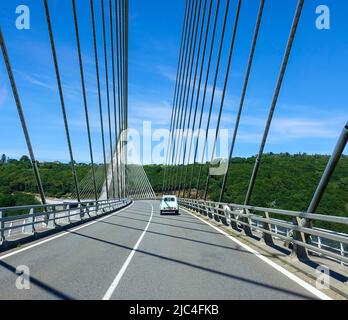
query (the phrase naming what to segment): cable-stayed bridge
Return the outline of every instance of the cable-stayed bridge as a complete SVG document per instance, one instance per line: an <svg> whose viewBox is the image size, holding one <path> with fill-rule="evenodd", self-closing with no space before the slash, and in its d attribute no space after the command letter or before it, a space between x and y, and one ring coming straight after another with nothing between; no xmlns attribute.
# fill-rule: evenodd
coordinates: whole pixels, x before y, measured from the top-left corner
<svg viewBox="0 0 348 320"><path fill-rule="evenodd" d="M86 129L91 171L82 179L78 178L74 151L59 58L52 19L53 11L49 0L42 0L53 65L69 156L74 192L65 199L50 200L46 195L25 115L21 93L18 89L11 58L7 48L6 36L0 29L0 44L3 58L29 154L41 204L18 207L0 208L0 239L3 252L0 256L0 299L195 299L199 300L232 299L347 299L348 234L336 232L334 226L348 226L348 218L333 212L317 214L317 209L347 144L348 124L342 123L343 129L327 167L306 212L300 212L253 206L251 201L279 97L306 1L298 1L280 69L262 141L243 204L225 203L225 194L242 116L263 20L265 0L260 1L232 142L228 160L217 162L222 169L219 201L210 201L210 183L217 170L209 170L207 176L203 177L209 129L211 129L213 108L218 104L218 116L210 162L213 165L231 71L231 65L238 35L239 21L244 1L187 0L186 4L170 127L170 133L165 163L162 190L156 195L143 166L129 159L128 142L128 0L89 1L90 25L93 41L89 46L94 58L98 98L98 106L88 104L80 27L75 0L71 1ZM96 164L91 136L90 111L92 107L99 110L103 164ZM157 196L177 194L181 208L179 216L160 216ZM30 288L17 288L18 272L29 273ZM329 286L318 286L317 271L322 275L328 270ZM316 227L316 222L324 222L333 227L324 229ZM223 77L223 90L218 94L218 78ZM100 16L96 15L95 5L100 6ZM203 150L201 159L199 147L202 143ZM98 50L98 43L102 44L103 51ZM205 128L203 117L208 114ZM102 82L106 84L105 93L102 87ZM228 46L227 57L223 49ZM102 113L106 104L107 114ZM193 136L198 129L198 138Z"/></svg>

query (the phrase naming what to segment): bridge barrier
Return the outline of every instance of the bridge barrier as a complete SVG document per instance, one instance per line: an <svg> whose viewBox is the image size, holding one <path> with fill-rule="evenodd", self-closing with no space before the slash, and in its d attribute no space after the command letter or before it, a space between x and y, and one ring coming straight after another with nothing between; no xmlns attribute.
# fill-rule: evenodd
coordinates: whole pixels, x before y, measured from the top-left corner
<svg viewBox="0 0 348 320"><path fill-rule="evenodd" d="M221 203L216 202L191 199L179 199L180 205L197 213L201 214L231 227L238 232L244 231L247 236L254 236L253 232L258 232L266 244L273 245L275 239L282 241L292 246L293 253L298 256L299 247L304 248L307 252L332 259L344 265L348 266L348 234L335 232L331 230L316 228L302 224L303 219L313 222L318 221L332 223L342 225L348 225L348 218L337 216L307 213L242 205ZM281 216L285 220L275 218Z"/></svg>
<svg viewBox="0 0 348 320"><path fill-rule="evenodd" d="M131 203L127 198L122 200L104 201L89 201L78 203L68 203L41 205L24 206L18 207L0 208L0 247L3 248L7 246L9 242L27 238L33 236L35 237L38 233L57 229L90 220L125 207Z"/></svg>

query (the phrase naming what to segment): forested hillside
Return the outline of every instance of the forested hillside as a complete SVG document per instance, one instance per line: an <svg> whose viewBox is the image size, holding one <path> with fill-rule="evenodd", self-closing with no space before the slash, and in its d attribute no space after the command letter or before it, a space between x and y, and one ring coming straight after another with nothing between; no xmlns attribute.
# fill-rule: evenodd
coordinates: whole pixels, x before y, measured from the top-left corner
<svg viewBox="0 0 348 320"><path fill-rule="evenodd" d="M307 209L323 172L330 157L318 155L312 155L266 154L263 159L261 167L252 198L251 204L264 207L272 207L291 210L303 211ZM27 157L23 156L20 160L7 159L4 155L0 162L0 207L37 203L34 196L37 192L30 161ZM318 210L319 213L340 215L348 217L348 156L343 156ZM67 197L73 192L73 184L70 164L56 163L40 163L39 167L46 195L54 198ZM243 203L254 164L256 158L237 158L231 163L227 188L224 202ZM163 185L163 165L150 165L144 167L156 193L160 193ZM218 200L223 177L212 177L209 192L209 199ZM76 164L79 182L91 171L91 166L86 164ZM200 189L202 194L205 186L208 164L203 167ZM199 168L197 164L192 178L193 193L195 194ZM181 177L182 167L179 168L177 181L184 182L186 167ZM189 178L192 170L192 164L187 170ZM171 178L174 169L170 168Z"/></svg>
<svg viewBox="0 0 348 320"><path fill-rule="evenodd" d="M30 160L24 155L20 160L8 159L3 155L0 162L0 207L17 206L28 204L36 204L37 202L34 195L37 191L36 185ZM74 191L71 169L70 165L57 162L52 163L40 163L39 166L42 181L46 196L58 198L68 196ZM91 168L89 165L83 164L77 164L76 166L78 177L80 181L90 172Z"/></svg>
<svg viewBox="0 0 348 320"><path fill-rule="evenodd" d="M269 154L264 156L259 174L252 197L251 204L256 206L276 208L299 211L306 211L308 207L322 175L329 160L327 156L316 155L312 156L303 154L299 155L280 154L282 155ZM348 217L348 157L344 156L340 162L318 210L318 213L331 214L339 215ZM249 158L238 158L234 159L230 167L227 189L224 200L226 202L241 204L244 203L245 197L255 161L254 157ZM163 183L163 166L157 166L146 166L145 169L156 192L161 192ZM212 177L209 190L209 199L218 201L222 182L222 177ZM204 165L202 172L202 176L200 188L202 194L205 187L208 165ZM193 175L192 186L196 189L197 179L199 172L199 167L197 164ZM182 181L181 176L182 166L179 171L175 170L178 174L177 182ZM189 166L188 171L190 177L192 170L192 166ZM173 177L173 170L171 167L169 176ZM335 226L339 229L346 230L340 226ZM185 177L186 168L183 175Z"/></svg>

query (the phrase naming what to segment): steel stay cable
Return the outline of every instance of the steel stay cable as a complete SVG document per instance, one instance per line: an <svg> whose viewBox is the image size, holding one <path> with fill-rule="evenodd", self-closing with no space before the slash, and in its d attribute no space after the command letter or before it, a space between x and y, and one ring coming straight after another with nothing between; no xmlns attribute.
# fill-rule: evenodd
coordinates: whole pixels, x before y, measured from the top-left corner
<svg viewBox="0 0 348 320"><path fill-rule="evenodd" d="M81 186L80 189L81 198L84 199L83 194L86 193L89 195L95 196L94 192L93 183L91 180L90 183L85 183L84 186ZM96 176L97 194L99 194L99 192L101 180L105 179L104 178L103 176L98 176L97 178Z"/></svg>
<svg viewBox="0 0 348 320"><path fill-rule="evenodd" d="M78 20L76 10L76 4L75 0L72 0L73 13L76 39L78 52L79 66L80 72L81 82L83 97L85 116L87 131L89 150L92 169L93 185L95 193L95 197L96 201L98 200L96 183L95 172L93 152L90 126L88 106L86 94L85 80L84 76L83 63L81 51L80 38L79 33Z"/></svg>
<svg viewBox="0 0 348 320"><path fill-rule="evenodd" d="M140 175L144 181L145 191L146 191L145 195L149 196L151 193L151 184L150 184L144 169L142 165L140 165L138 169Z"/></svg>
<svg viewBox="0 0 348 320"><path fill-rule="evenodd" d="M140 195L142 191L143 186L143 182L136 173L137 168L136 170L137 165L131 165L130 168L131 174L134 178L133 179L134 183L133 185L135 189L133 189L137 195ZM133 166L133 170L132 168Z"/></svg>
<svg viewBox="0 0 348 320"><path fill-rule="evenodd" d="M103 39L104 49L104 60L105 70L106 82L107 104L108 116L109 138L109 143L110 151L111 163L110 161L111 169L111 182L113 187L112 189L113 199L115 199L115 183L113 175L114 171L113 162L113 148L112 135L111 114L110 103L109 82L108 66L107 51L106 26L105 19L105 15L104 0L101 0L102 20Z"/></svg>
<svg viewBox="0 0 348 320"><path fill-rule="evenodd" d="M220 129L221 119L225 100L227 89L228 82L231 68L231 64L234 48L235 42L238 26L240 13L242 2L242 0L238 0L237 9L235 19L235 23L234 23L232 39L230 49L228 60L226 73L223 90L221 100L216 130L214 140L212 152L211 163L213 162L216 149L216 147L218 136ZM207 200L207 195L209 186L210 178L210 173L208 170L208 173L205 190L204 197L205 200Z"/></svg>
<svg viewBox="0 0 348 320"><path fill-rule="evenodd" d="M93 1L95 0L90 0L91 16L92 21L92 25L93 41L96 71L97 84L98 92L98 96L99 112L101 129L102 143L103 155L104 167L105 181L107 186L108 184L108 174L106 156L105 142L105 138L103 114L102 106L101 89L100 79L99 66L99 62L98 55L96 31L95 22L95 17ZM109 195L108 188L106 188L106 192L107 200L109 200Z"/></svg>
<svg viewBox="0 0 348 320"><path fill-rule="evenodd" d="M126 131L125 122L125 108L126 102L125 85L126 81L125 58L125 5L125 1L127 0L125 0L121 1L122 4L120 10L121 8L121 44L122 60L121 58L122 64L121 62L122 68L122 91L123 103L121 111L122 115L122 128L121 151L121 156L122 162L121 160L122 165L121 167L122 177L121 181L122 185L123 195L125 194L125 184L124 186L125 179L124 181L125 173L125 160L124 156L125 144L124 142L125 138L125 129Z"/></svg>
<svg viewBox="0 0 348 320"><path fill-rule="evenodd" d="M197 184L198 188L197 189L197 199L199 195L199 188L201 175L202 173L203 165L208 139L210 125L212 112L214 103L215 96L218 77L219 73L221 58L223 47L227 22L230 3L230 0L227 0L226 8L223 27L222 31L219 51L218 55L218 59L215 74L213 88L209 112L205 137L202 155L202 159L200 167L198 179Z"/></svg>
<svg viewBox="0 0 348 320"><path fill-rule="evenodd" d="M183 94L181 98L181 111L182 111L179 124L178 137L177 142L178 140L176 154L174 162L174 168L173 172L172 181L173 191L175 192L177 188L177 172L182 150L182 143L185 127L187 117L188 101L192 78L193 63L195 54L196 48L197 37L195 37L196 31L198 29L197 18L199 19L201 6L201 1L196 1L195 11L192 32L190 39L191 39L191 42L187 67L187 71L184 88Z"/></svg>
<svg viewBox="0 0 348 320"><path fill-rule="evenodd" d="M251 48L246 75L243 87L239 108L236 121L229 155L226 172L224 176L220 195L219 202L223 202L223 199L225 191L229 173L229 171L233 157L234 150L238 132L242 113L244 105L245 98L249 82L250 75L257 42L258 37L261 24L264 6L265 0L260 0L260 5L256 25Z"/></svg>
<svg viewBox="0 0 348 320"><path fill-rule="evenodd" d="M184 48L183 52L183 59L177 94L175 98L174 105L176 108L174 122L172 131L171 148L169 156L169 161L171 165L169 166L168 171L168 184L167 191L171 190L171 183L172 179L171 178L173 172L174 154L175 156L176 143L178 132L178 128L181 111L181 106L180 102L184 86L184 81L186 73L186 68L187 60L189 49L189 36L191 33L193 17L193 8L195 1L191 1L189 8L189 17L185 32Z"/></svg>
<svg viewBox="0 0 348 320"><path fill-rule="evenodd" d="M44 4L46 16L48 30L49 34L52 53L53 58L56 77L59 94L61 105L66 136L69 152L72 173L74 182L75 190L77 197L78 202L81 202L76 170L72 147L68 122L67 117L63 92L60 74L59 68L54 39L51 21L49 9L47 0L44 0Z"/></svg>
<svg viewBox="0 0 348 320"><path fill-rule="evenodd" d="M169 173L169 178L168 191L172 190L172 178L174 167L174 162L176 151L178 134L180 119L182 112L182 107L181 103L185 80L187 76L187 65L189 53L189 42L191 32L192 34L193 18L194 14L193 7L195 1L192 1L192 6L190 12L189 27L187 35L186 44L186 51L184 59L183 69L181 82L180 89L178 94L177 103L177 109L178 109L176 121L173 132L173 141L171 155L171 159L172 167Z"/></svg>
<svg viewBox="0 0 348 320"><path fill-rule="evenodd" d="M189 79L187 87L187 93L185 101L184 99L185 107L185 114L184 121L182 126L182 130L181 141L179 147L179 151L177 161L178 164L177 167L175 179L175 185L174 190L178 189L178 177L180 169L180 161L183 148L186 153L186 146L187 142L185 139L186 134L185 133L186 121L188 109L189 109L188 128L189 128L191 120L192 114L192 108L193 104L192 104L195 91L195 82L193 86L192 85L192 78L193 74L195 57L196 53L197 41L199 30L200 21L201 13L202 1L199 1L198 14L196 21L195 27L194 38L194 42L191 60L190 63ZM190 92L191 86L192 86L192 95L191 104L189 104ZM197 55L198 59L200 53L198 50ZM203 19L204 15L202 18Z"/></svg>
<svg viewBox="0 0 348 320"><path fill-rule="evenodd" d="M184 72L185 68L184 69L186 59L188 52L188 39L189 31L192 21L192 12L191 3L193 6L193 1L188 1L188 5L186 18L184 32L183 45L180 66L178 85L176 95L174 95L173 107L174 111L174 117L173 122L170 133L170 138L168 150L168 154L167 165L168 165L167 172L167 180L166 184L165 191L168 191L170 187L170 175L172 170L171 166L172 166L172 156L175 145L176 133L177 124L179 116L179 110L178 101L180 93L182 89L184 76Z"/></svg>
<svg viewBox="0 0 348 320"><path fill-rule="evenodd" d="M126 96L125 94L126 102L125 110L126 115L125 118L126 119L125 126L127 131L128 129L128 56L129 46L128 42L129 36L129 19L128 15L129 9L129 4L128 0L126 0L125 12L126 28L126 37L125 41L126 47L125 66L126 70ZM127 165L128 160L128 156L127 151L128 153L128 135L126 138L125 160L125 165ZM126 186L127 173L127 169L125 172L125 186ZM125 196L127 191L125 187Z"/></svg>
<svg viewBox="0 0 348 320"><path fill-rule="evenodd" d="M178 131L175 148L175 151L173 155L173 173L171 179L171 185L173 192L175 187L174 182L175 184L175 171L178 160L178 156L180 147L182 128L184 117L186 121L185 105L184 105L187 89L190 85L188 81L190 74L189 69L190 71L190 66L189 62L191 61L193 45L192 39L194 35L196 21L197 15L198 4L201 0L197 0L195 3L194 17L190 32L189 34L192 35L188 38L191 40L188 59L186 61L185 68L186 72L185 79L183 89L181 93L179 103L180 109L180 113L178 125L177 130ZM187 105L186 108L187 110Z"/></svg>
<svg viewBox="0 0 348 320"><path fill-rule="evenodd" d="M119 25L119 1L115 0L115 15L116 19L115 24L116 46L116 51L117 73L117 79L118 101L118 129L115 149L116 151L118 162L117 164L118 168L118 179L119 197L121 197L122 186L121 185L121 160L119 157L120 153L119 152L119 147L121 135L121 108L122 104L121 89L121 81L120 76L121 72L120 68L120 53L119 34L120 30Z"/></svg>
<svg viewBox="0 0 348 320"><path fill-rule="evenodd" d="M245 205L249 204L255 184L256 180L259 170L262 158L269 133L275 110L285 74L290 56L298 25L299 23L304 3L304 0L299 0L297 6L295 15L291 29L285 53L281 67L279 76L271 105L267 122L264 134L262 140L258 156L257 156L255 164L249 185L245 200Z"/></svg>
<svg viewBox="0 0 348 320"><path fill-rule="evenodd" d="M205 106L206 97L209 79L212 60L213 55L214 45L216 35L216 31L218 19L220 4L220 0L217 0L216 12L214 21L214 25L212 33L212 37L210 50L208 63L205 83L202 103L201 107L201 111L199 124L198 137L195 149L194 162L193 166L192 166L190 182L189 193L189 197L191 197L192 189L192 183L194 171L196 164L198 154L198 150L200 138L200 134L202 129L203 117Z"/></svg>
<svg viewBox="0 0 348 320"><path fill-rule="evenodd" d="M0 44L3 55L4 60L6 67L12 90L16 104L17 110L26 142L32 165L34 175L38 191L39 192L42 204L45 205L46 201L45 195L37 162L34 153L29 133L26 123L23 111L21 102L15 80L9 58L4 38L2 32L0 27Z"/></svg>
<svg viewBox="0 0 348 320"><path fill-rule="evenodd" d="M149 191L148 188L147 182L141 169L140 170L141 165L134 165L135 169L135 170L132 171L135 172L135 181L138 182L138 194L142 194L143 195L147 193Z"/></svg>
<svg viewBox="0 0 348 320"><path fill-rule="evenodd" d="M117 147L118 134L117 129L118 131L117 120L117 112L116 91L115 66L114 45L114 41L113 20L113 13L112 0L109 0L109 6L110 30L110 34L111 50L112 72L113 94L114 116L115 140L115 143ZM114 165L116 178L117 190L118 197L120 198L119 174L118 167L118 154L116 148L115 151L112 156L113 160L115 156L116 158L116 165Z"/></svg>
<svg viewBox="0 0 348 320"><path fill-rule="evenodd" d="M209 33L209 29L211 18L213 1L211 0L210 0L210 4L207 23L205 36L203 49L201 65L200 72L198 88L197 97L196 95L195 113L192 131L188 159L188 161L185 172L184 185L183 197L185 197L186 191L188 170L191 157L193 144L194 140L194 135L197 119L198 112L198 108L200 96L201 87L202 83L204 67L206 53L208 37Z"/></svg>
<svg viewBox="0 0 348 320"><path fill-rule="evenodd" d="M170 140L174 119L174 115L176 111L175 106L175 99L178 88L178 84L180 68L181 67L182 55L184 36L184 31L187 19L188 10L188 6L189 0L186 0L185 12L185 16L183 24L181 37L179 53L179 61L177 67L176 80L174 92L174 102L173 104L171 117L168 143L167 149L166 156L163 169L163 180L162 193L163 193L165 188L166 174L168 162L169 153L170 145Z"/></svg>
<svg viewBox="0 0 348 320"><path fill-rule="evenodd" d="M183 161L180 179L178 180L180 181L179 188L179 196L181 192L181 188L183 184L183 174L185 170L185 163L187 152L187 145L189 138L189 133L191 121L191 114L193 110L194 104L194 100L196 88L197 78L202 44L203 36L203 34L205 23L207 4L207 0L204 0L204 7L202 15L202 20L201 24L199 41L198 52L195 69L193 87L191 99L190 112L189 120L187 126L186 141L184 150ZM193 119L193 123L192 125L193 129L191 135L191 139L194 133L193 131L195 126L198 108L198 106L196 106L194 110ZM199 90L200 88L198 86L197 91L197 96L199 96ZM190 147L192 146L192 138L191 140ZM185 189L185 184L184 187Z"/></svg>
<svg viewBox="0 0 348 320"><path fill-rule="evenodd" d="M122 177L121 181L122 187L122 192L124 195L125 191L124 181L125 167L124 154L124 150L125 126L125 103L126 105L125 96L125 84L126 80L125 59L125 19L124 15L125 11L125 0L122 0L121 3L120 9L121 15L120 14L121 20L121 48L122 56L121 54L122 76L122 92L123 102L121 110L122 116L122 128L121 151L120 153L122 162L121 160L122 165L121 167Z"/></svg>
<svg viewBox="0 0 348 320"><path fill-rule="evenodd" d="M117 172L116 177L118 194L120 198L124 198L124 191L123 191L125 187L123 183L124 170L122 156L122 144L123 122L123 112L124 96L123 85L124 81L123 77L122 46L123 44L121 39L122 21L123 13L120 1L115 0L115 38L112 31L111 39L112 37L112 43L115 39L116 47L117 69L117 83L118 107L117 109L115 103L114 107L115 113L118 108L118 122L117 124L117 117L115 117L115 126L118 126L117 130L115 130L115 149L114 153L116 157L116 162ZM110 20L110 25L112 25L112 20ZM112 14L111 9L109 14ZM114 50L113 57L114 57L115 52Z"/></svg>

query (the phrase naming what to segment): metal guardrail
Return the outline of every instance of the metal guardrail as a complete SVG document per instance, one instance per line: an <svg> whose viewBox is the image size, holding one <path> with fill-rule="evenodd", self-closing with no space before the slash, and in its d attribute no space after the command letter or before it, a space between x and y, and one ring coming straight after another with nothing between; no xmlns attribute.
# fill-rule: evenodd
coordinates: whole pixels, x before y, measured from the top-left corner
<svg viewBox="0 0 348 320"><path fill-rule="evenodd" d="M337 242L318 236L311 236L310 239L312 244L316 245L320 249L325 248L325 249L338 254L341 256L348 256L348 246L341 242ZM278 226L279 225L271 225L271 231L278 235L282 235L288 237L291 233L291 229ZM348 236L343 233L332 232L324 229L318 228L314 228L312 229L330 233L335 234L342 236ZM252 222L252 225L258 227L257 233L263 233L258 230L263 227L263 223L258 221ZM336 259L333 259L342 264L348 266L348 264L341 262ZM274 220L282 223L282 220L276 219ZM280 238L275 236L274 238L280 240Z"/></svg>
<svg viewBox="0 0 348 320"><path fill-rule="evenodd" d="M314 221L319 221L339 224L348 225L348 218L342 217L282 210L249 206L233 204L220 203L209 201L186 199L179 199L180 205L230 226L237 231L243 230L247 236L252 236L254 231L261 233L262 237L266 244L270 245L274 245L274 239L278 239L293 245L293 250L296 254L299 247L304 248L309 252L313 253L333 259L343 264L347 265L348 261L348 234L339 233L323 229L309 227L303 225L303 220ZM283 216L293 221L284 220L280 220L278 216Z"/></svg>
<svg viewBox="0 0 348 320"><path fill-rule="evenodd" d="M103 215L109 212L115 211L128 205L131 201L127 199L122 199L124 200L90 202L70 203L25 206L19 207L0 208L0 245L2 245L12 238L17 235L23 238L34 235L41 230L52 230L56 228L79 222ZM11 216L12 213L23 212L24 214L18 214Z"/></svg>

